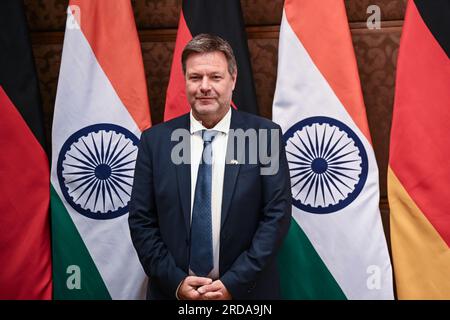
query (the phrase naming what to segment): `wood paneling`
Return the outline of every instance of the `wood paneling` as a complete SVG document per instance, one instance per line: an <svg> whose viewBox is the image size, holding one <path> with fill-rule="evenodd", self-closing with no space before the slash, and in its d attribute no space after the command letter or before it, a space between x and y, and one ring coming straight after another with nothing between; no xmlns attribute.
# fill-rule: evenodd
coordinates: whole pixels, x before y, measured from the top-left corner
<svg viewBox="0 0 450 320"><path fill-rule="evenodd" d="M132 0L135 15L136 23L139 29L154 29L175 28L177 27L182 0ZM63 31L65 24L65 10L69 1L67 0L24 0L27 8L27 12L30 28L35 31ZM350 22L361 22L366 20L369 15L367 11L368 6L373 5L379 6L381 13L381 18L383 21L402 20L406 6L406 0L345 0L346 7L348 18ZM247 26L279 25L281 20L283 4L284 0L241 0L242 9L245 22Z"/></svg>

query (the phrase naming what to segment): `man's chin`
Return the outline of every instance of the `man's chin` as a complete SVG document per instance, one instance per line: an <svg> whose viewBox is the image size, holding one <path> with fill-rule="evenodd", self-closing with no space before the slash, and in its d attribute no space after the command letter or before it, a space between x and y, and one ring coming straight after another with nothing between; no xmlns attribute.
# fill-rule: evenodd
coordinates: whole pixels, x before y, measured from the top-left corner
<svg viewBox="0 0 450 320"><path fill-rule="evenodd" d="M213 105L196 105L194 109L195 109L195 112L199 115L205 116L212 115L217 113L219 109L217 106L218 105L211 104Z"/></svg>

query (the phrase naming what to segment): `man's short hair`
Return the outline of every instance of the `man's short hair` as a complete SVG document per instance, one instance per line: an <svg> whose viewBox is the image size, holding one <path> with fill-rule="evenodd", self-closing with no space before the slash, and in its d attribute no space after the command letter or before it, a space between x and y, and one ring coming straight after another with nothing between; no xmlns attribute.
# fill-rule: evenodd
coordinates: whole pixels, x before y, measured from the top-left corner
<svg viewBox="0 0 450 320"><path fill-rule="evenodd" d="M183 73L186 74L186 61L188 57L192 54L197 53L202 53L221 52L225 55L227 62L230 75L234 75L237 69L236 60L234 55L233 50L229 43L220 37L215 35L207 34L199 34L192 39L185 47L182 53L182 63Z"/></svg>

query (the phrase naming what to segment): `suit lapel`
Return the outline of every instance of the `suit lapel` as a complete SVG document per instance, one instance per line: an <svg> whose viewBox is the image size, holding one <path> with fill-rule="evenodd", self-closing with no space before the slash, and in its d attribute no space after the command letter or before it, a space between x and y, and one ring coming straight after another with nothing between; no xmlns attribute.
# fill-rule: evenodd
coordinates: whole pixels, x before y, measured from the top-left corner
<svg viewBox="0 0 450 320"><path fill-rule="evenodd" d="M228 138L225 169L224 176L223 190L222 203L221 222L221 226L223 226L227 217L232 199L234 194L235 186L241 165L237 163L233 163L232 154L237 156L236 149L236 144L232 140L232 135L229 133ZM230 126L230 130L235 130L239 128L244 129L239 112L237 112L232 108L232 114Z"/></svg>
<svg viewBox="0 0 450 320"><path fill-rule="evenodd" d="M177 181L179 196L181 203L182 212L184 219L186 229L188 236L190 233L190 213L191 191L191 177L190 154L190 137L189 139L189 145L187 159L189 159L189 163L184 163L177 165L175 165L177 173ZM185 119L183 119L183 124L180 128L190 131L190 121L189 114L187 114ZM177 140L172 146L178 143Z"/></svg>
<svg viewBox="0 0 450 320"><path fill-rule="evenodd" d="M181 164L176 166L177 169L178 187L179 196L181 200L182 213L183 213L185 225L187 232L189 235L190 227L190 210L191 188L191 179L190 164Z"/></svg>

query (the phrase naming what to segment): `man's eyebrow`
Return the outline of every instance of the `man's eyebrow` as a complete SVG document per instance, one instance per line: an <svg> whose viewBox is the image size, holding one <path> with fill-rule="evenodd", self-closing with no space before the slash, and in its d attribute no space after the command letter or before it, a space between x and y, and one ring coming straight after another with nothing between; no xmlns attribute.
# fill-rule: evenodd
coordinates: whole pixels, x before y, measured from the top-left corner
<svg viewBox="0 0 450 320"><path fill-rule="evenodd" d="M185 73L189 76L194 75L203 75L203 73L201 72L193 71L189 71ZM207 75L222 75L226 72L216 71L210 71L212 72L208 72Z"/></svg>

